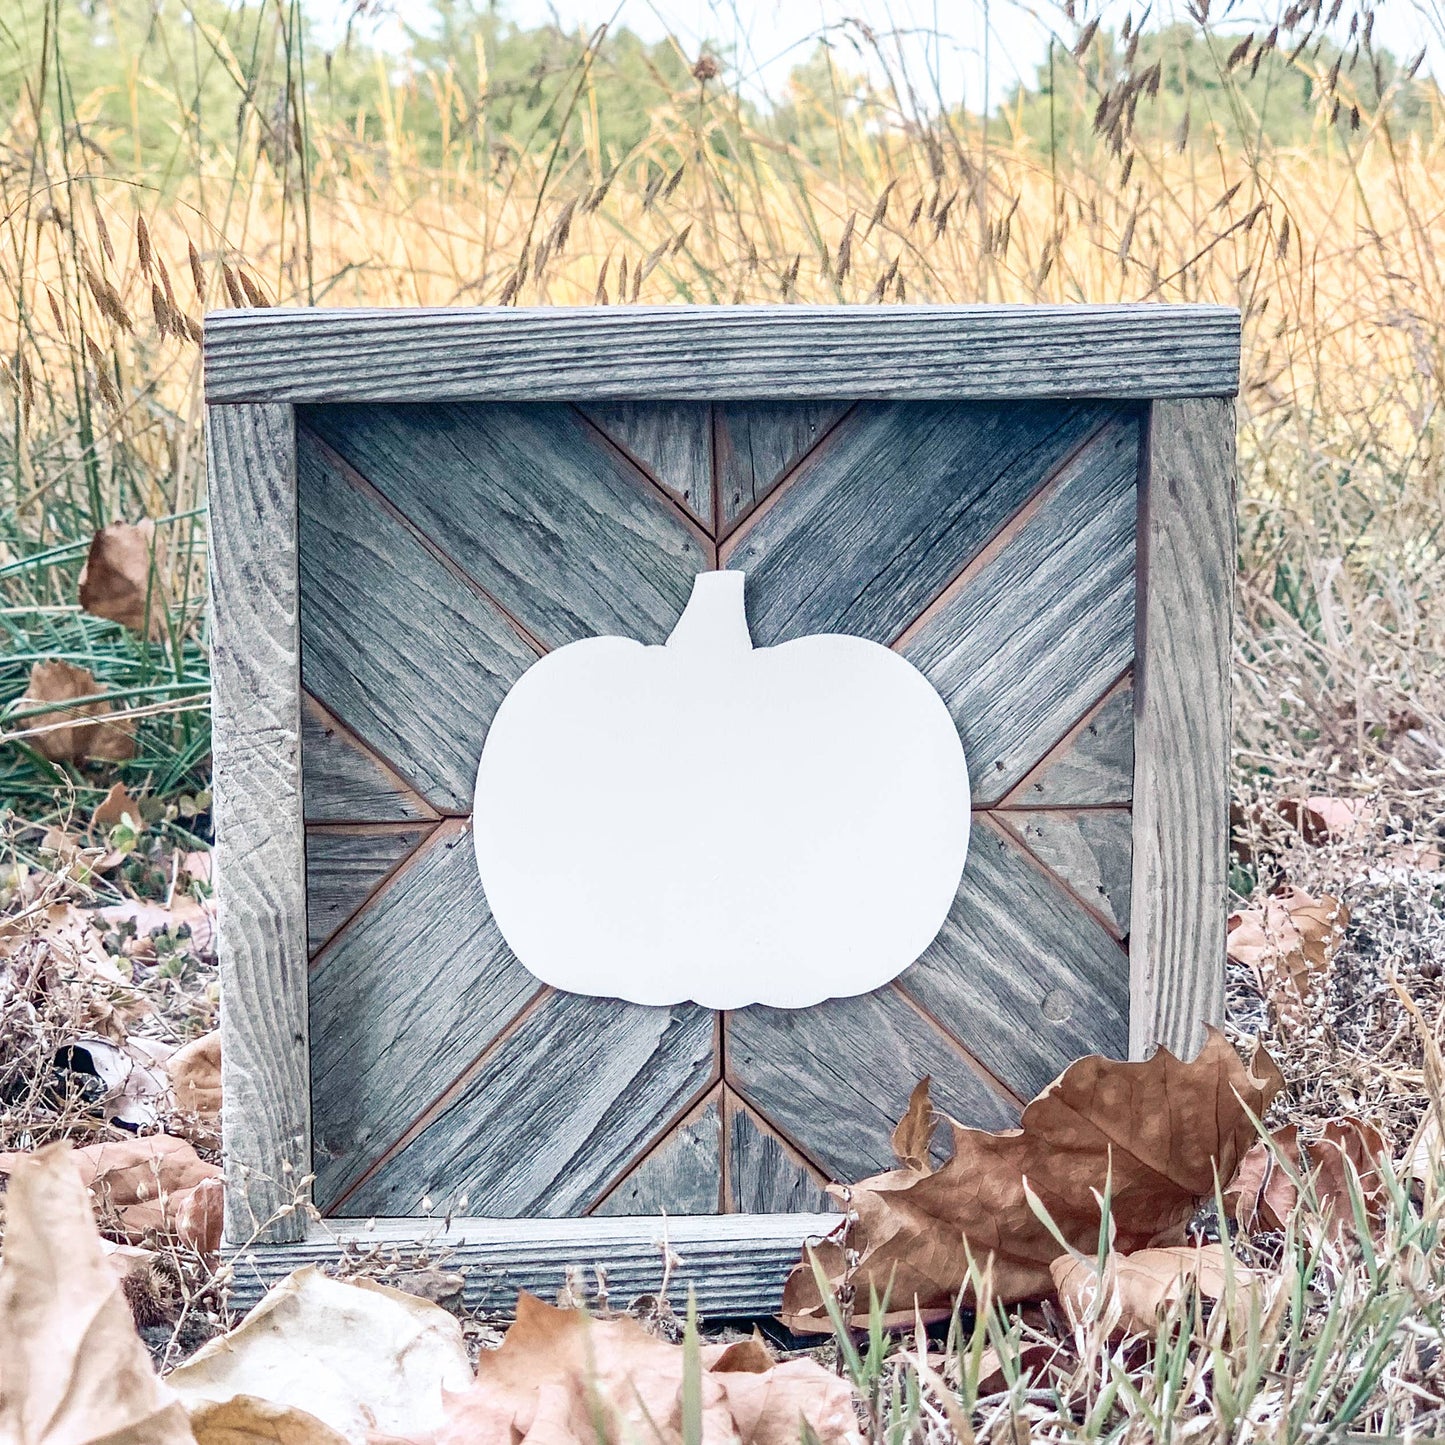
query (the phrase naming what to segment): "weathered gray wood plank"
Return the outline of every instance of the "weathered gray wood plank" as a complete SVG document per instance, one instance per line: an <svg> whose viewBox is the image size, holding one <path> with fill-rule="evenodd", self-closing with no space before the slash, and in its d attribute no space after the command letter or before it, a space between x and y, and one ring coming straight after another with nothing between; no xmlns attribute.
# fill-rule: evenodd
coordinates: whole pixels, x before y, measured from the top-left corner
<svg viewBox="0 0 1445 1445"><path fill-rule="evenodd" d="M639 1215L695 1215L719 1213L721 1198L722 1160L721 1156L722 1120L716 1097L677 1126L613 1187L591 1212L595 1216Z"/></svg>
<svg viewBox="0 0 1445 1445"><path fill-rule="evenodd" d="M800 1158L749 1109L734 1097L729 1102L728 1134L730 1209L749 1214L824 1212L838 1211L839 1206L824 1190L820 1181Z"/></svg>
<svg viewBox="0 0 1445 1445"><path fill-rule="evenodd" d="M1133 790L1134 740L1134 714L1132 679L1127 678L1109 692L1093 711L1024 778L1002 803L1003 808L1064 807L1129 804Z"/></svg>
<svg viewBox="0 0 1445 1445"><path fill-rule="evenodd" d="M492 1216L564 1216L583 1212L665 1126L715 1079L714 1015L693 1005L653 1008L565 993L550 993L486 1056L427 1127L338 1204L337 1212L351 1216L415 1214L428 1196L439 1212L477 1208Z"/></svg>
<svg viewBox="0 0 1445 1445"><path fill-rule="evenodd" d="M619 635L650 643L663 642L682 611L696 573L710 566L710 543L570 406L450 405L397 408L332 407L309 410L304 419L533 636L549 648L590 635Z"/></svg>
<svg viewBox="0 0 1445 1445"><path fill-rule="evenodd" d="M952 404L878 403L857 406L773 501L729 539L722 552L722 565L746 571L748 615L757 646L811 633L841 631L889 645L926 609L1053 472L1111 413L1110 407L1043 403L984 407Z"/></svg>
<svg viewBox="0 0 1445 1445"><path fill-rule="evenodd" d="M1126 809L1101 808L1078 811L1011 811L996 815L1046 867L1064 881L1121 938L1128 933L1132 859L1132 817Z"/></svg>
<svg viewBox="0 0 1445 1445"><path fill-rule="evenodd" d="M713 409L721 532L727 532L762 502L844 414L849 404L841 402L812 403L781 401L758 401L720 405Z"/></svg>
<svg viewBox="0 0 1445 1445"><path fill-rule="evenodd" d="M325 447L303 429L299 432L302 669L306 688L419 790L436 811L463 814L470 811L481 749L490 721L509 687L539 655L495 607L455 575L362 488L352 484Z"/></svg>
<svg viewBox="0 0 1445 1445"><path fill-rule="evenodd" d="M1024 1100L1036 1095L1075 1058L1095 1052L1122 1058L1127 1050L1129 1019L1129 960L1118 942L1073 899L1052 883L1014 847L976 816L969 855L953 910L930 949L901 976L898 984Z"/></svg>
<svg viewBox="0 0 1445 1445"><path fill-rule="evenodd" d="M306 948L298 658L298 590L296 556L296 465L293 414L288 406L208 407L206 431L210 500L216 886L220 908L217 944L222 992L222 1078L226 1101L223 1125L226 1172L225 1231L228 1239L295 1240L305 1232L305 1213L290 1208L310 1165Z"/></svg>
<svg viewBox="0 0 1445 1445"><path fill-rule="evenodd" d="M612 1307L658 1291L662 1283L664 1250L671 1250L680 1261L670 1276L673 1308L682 1309L692 1288L702 1314L715 1318L773 1315L780 1306L783 1284L807 1239L819 1239L838 1224L837 1214L727 1215L708 1216L505 1220L458 1218L430 1222L413 1218L381 1219L361 1225L340 1219L315 1225L304 1243L234 1252L227 1256L234 1269L230 1299L236 1310L250 1309L269 1286L305 1263L337 1264L348 1247L414 1253L422 1247L465 1274L465 1305L487 1315L511 1316L520 1290L552 1301L574 1271L587 1286L594 1286L593 1266L605 1268Z"/></svg>
<svg viewBox="0 0 1445 1445"><path fill-rule="evenodd" d="M892 1164L889 1134L905 1110L912 1087L925 1075L933 1077L935 1101L959 1120L982 1127L1006 1127L1016 1122L1018 1109L984 1082L949 1040L892 986L866 995L829 1001L806 1010L777 1010L755 1006L726 1015L728 1082L750 1106L834 1179L851 1182Z"/></svg>
<svg viewBox="0 0 1445 1445"><path fill-rule="evenodd" d="M1226 927L1230 713L1229 661L1236 557L1234 406L1225 399L1155 405L1149 422L1143 523L1143 654L1136 665L1134 853L1131 953L1134 1001L1130 1054L1143 1057L1158 1043L1188 1057L1202 1042L1204 1026L1222 1018Z"/></svg>
<svg viewBox="0 0 1445 1445"><path fill-rule="evenodd" d="M513 958L489 913L477 874L470 829L452 821L442 825L372 903L316 962L311 973L312 1097L317 1203L324 1209L400 1136L540 990L540 983Z"/></svg>
<svg viewBox="0 0 1445 1445"><path fill-rule="evenodd" d="M692 513L708 531L713 527L712 409L707 403L685 402L670 403L624 402L585 407L585 414L656 481Z"/></svg>
<svg viewBox="0 0 1445 1445"><path fill-rule="evenodd" d="M988 804L1003 797L1121 673L1133 655L1138 424L1133 416L1114 418L1071 459L1032 509L978 568L953 588L899 649L931 680L955 716L967 755L975 804Z"/></svg>
<svg viewBox="0 0 1445 1445"><path fill-rule="evenodd" d="M1146 304L1117 306L835 306L368 309L269 309L213 312L206 317L204 347L207 399L214 401L383 402L454 400L720 400L840 398L994 400L1076 397L1136 400L1236 394L1238 387L1240 314L1226 307Z"/></svg>
<svg viewBox="0 0 1445 1445"><path fill-rule="evenodd" d="M397 826L351 830L308 828L306 835L306 877L309 951L314 954L351 918L391 870L423 841L433 825Z"/></svg>
<svg viewBox="0 0 1445 1445"><path fill-rule="evenodd" d="M304 810L307 823L435 821L439 815L386 764L367 750L338 720L330 716L313 697L303 692L301 749Z"/></svg>

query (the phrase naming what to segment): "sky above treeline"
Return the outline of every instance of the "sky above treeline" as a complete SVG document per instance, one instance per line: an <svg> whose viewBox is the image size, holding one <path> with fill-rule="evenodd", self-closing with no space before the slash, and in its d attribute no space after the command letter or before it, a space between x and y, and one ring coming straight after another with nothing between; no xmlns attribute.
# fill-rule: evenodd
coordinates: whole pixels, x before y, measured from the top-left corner
<svg viewBox="0 0 1445 1445"><path fill-rule="evenodd" d="M790 69L806 58L821 35L837 45L842 64L881 75L882 67L853 22L861 21L878 37L884 54L901 59L913 79L926 78L944 102L977 108L986 90L990 110L1020 81L1032 81L1037 66L1047 61L1050 39L1074 33L1057 6L1020 0L512 0L497 6L503 15L524 26L554 22L584 32L604 23L627 27L648 41L674 36L690 55L707 43L732 47L745 88L760 102L783 95ZM1426 47L1426 71L1445 82L1445 0L1376 0L1375 41L1406 61ZM391 15L366 23L364 36L388 51L405 49L405 26L426 28L432 16L431 0L383 0ZM1266 32L1286 6L1263 0L1215 0L1211 10L1226 30ZM341 37L355 0L312 0L311 9L326 43ZM1087 9L1114 29L1143 12L1146 0L1106 0ZM1165 24L1186 15L1183 3L1154 3L1149 24ZM1352 5L1347 1L1333 33L1343 42Z"/></svg>

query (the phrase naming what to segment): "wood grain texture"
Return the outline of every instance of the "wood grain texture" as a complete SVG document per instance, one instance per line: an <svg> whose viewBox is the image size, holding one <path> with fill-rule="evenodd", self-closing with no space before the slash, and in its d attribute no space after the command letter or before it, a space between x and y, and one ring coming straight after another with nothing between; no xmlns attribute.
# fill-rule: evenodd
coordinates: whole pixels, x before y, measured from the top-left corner
<svg viewBox="0 0 1445 1445"><path fill-rule="evenodd" d="M1127 809L1095 808L1079 811L1012 811L995 815L1049 871L1061 879L1120 939L1128 933L1132 859L1132 818Z"/></svg>
<svg viewBox="0 0 1445 1445"><path fill-rule="evenodd" d="M899 650L930 679L953 713L965 746L975 806L1000 800L1121 673L1133 655L1138 422L1132 415L1112 419L1068 462L1027 516L983 563L955 585Z"/></svg>
<svg viewBox="0 0 1445 1445"><path fill-rule="evenodd" d="M293 414L288 406L208 407L206 433L210 502L216 888L220 907L217 942L222 998L226 1238L290 1241L304 1234L305 1214L290 1207L310 1163L305 891L300 750L296 536L296 465Z"/></svg>
<svg viewBox="0 0 1445 1445"><path fill-rule="evenodd" d="M712 408L706 403L623 402L588 406L584 413L613 441L710 531L713 525Z"/></svg>
<svg viewBox="0 0 1445 1445"><path fill-rule="evenodd" d="M690 1215L719 1213L722 1171L722 1118L716 1097L677 1126L612 1188L590 1213L599 1216L638 1215Z"/></svg>
<svg viewBox="0 0 1445 1445"><path fill-rule="evenodd" d="M480 887L469 827L444 822L402 871L318 959L311 973L312 1098L317 1202L324 1210L409 1127L541 988L538 981L517 962L497 931Z"/></svg>
<svg viewBox="0 0 1445 1445"><path fill-rule="evenodd" d="M1134 737L1134 708L1132 679L1124 678L1018 785L1003 801L1003 808L1062 807L1128 805L1133 794Z"/></svg>
<svg viewBox="0 0 1445 1445"><path fill-rule="evenodd" d="M820 441L849 408L845 402L810 403L781 401L755 401L714 407L715 448L721 533L730 531L775 489L784 476Z"/></svg>
<svg viewBox="0 0 1445 1445"><path fill-rule="evenodd" d="M735 1098L729 1100L728 1135L730 1210L751 1214L833 1212L839 1209L808 1165L749 1109Z"/></svg>
<svg viewBox="0 0 1445 1445"><path fill-rule="evenodd" d="M892 986L866 995L828 1001L805 1010L778 1010L755 1006L726 1015L728 1082L747 1103L785 1135L829 1178L853 1181L892 1164L889 1134L905 1110L912 1087L926 1074L933 1078L935 1101L955 1118L982 1127L1006 1127L1017 1121L1017 1108L988 1085L962 1058L958 1049Z"/></svg>
<svg viewBox="0 0 1445 1445"><path fill-rule="evenodd" d="M299 433L302 672L306 688L407 779L436 811L458 814L470 812L481 748L491 720L505 693L538 654L495 607L457 577L375 500L348 480L325 447L303 429Z"/></svg>
<svg viewBox="0 0 1445 1445"><path fill-rule="evenodd" d="M306 876L309 952L315 954L358 910L384 878L424 840L432 825L417 826L393 826L354 831L308 828L306 835Z"/></svg>
<svg viewBox="0 0 1445 1445"><path fill-rule="evenodd" d="M712 553L699 529L596 432L574 408L559 406L454 405L395 408L331 407L308 410L304 420L544 646L552 647L585 637L615 634L653 644L665 640L686 602L695 574L709 567Z"/></svg>
<svg viewBox="0 0 1445 1445"><path fill-rule="evenodd" d="M778 496L732 537L722 552L723 565L747 572L747 612L755 645L767 645L811 633L841 631L889 645L936 599L986 543L1110 414L1109 407L1044 403L989 406L913 403L874 403L856 407Z"/></svg>
<svg viewBox="0 0 1445 1445"><path fill-rule="evenodd" d="M1134 846L1131 954L1134 1005L1130 1054L1143 1057L1158 1043L1187 1057L1200 1046L1205 1025L1222 1018L1226 926L1230 709L1229 666L1236 553L1235 512L1235 413L1229 400L1156 403L1148 425L1145 501L1141 516L1142 640L1136 676Z"/></svg>
<svg viewBox="0 0 1445 1445"><path fill-rule="evenodd" d="M1076 397L1136 400L1234 395L1238 388L1240 319L1232 307L1145 304L1117 306L833 306L370 309L268 309L213 312L206 317L204 351L208 401L397 402L452 400L830 400L836 398L994 400Z"/></svg>
<svg viewBox="0 0 1445 1445"><path fill-rule="evenodd" d="M1033 1097L1078 1056L1096 1052L1123 1058L1129 1042L1129 963L1118 942L1074 900L1048 879L997 831L976 819L967 862L953 910L930 949L900 977L899 986L1024 1100ZM949 1112L970 1125L977 1121L945 1105Z"/></svg>
<svg viewBox="0 0 1445 1445"><path fill-rule="evenodd" d="M683 1300L693 1288L701 1312L713 1318L768 1316L779 1310L784 1280L807 1240L820 1238L838 1224L837 1214L725 1215L716 1216L505 1220L454 1218L450 1220L382 1219L354 1226L341 1219L318 1225L304 1242L279 1248L254 1248L227 1254L234 1271L230 1299L236 1310L249 1310L269 1286L302 1264L336 1265L348 1248L414 1251L420 1247L445 1256L448 1267L465 1272L465 1306L478 1313L510 1317L522 1289L552 1301L567 1281L569 1270L581 1270L591 1286L593 1265L606 1269L612 1306L661 1289L663 1251L669 1249L680 1259L671 1276L670 1297Z"/></svg>
<svg viewBox="0 0 1445 1445"><path fill-rule="evenodd" d="M371 752L311 696L303 692L301 746L304 812L307 823L436 821L438 814L388 766Z"/></svg>
<svg viewBox="0 0 1445 1445"><path fill-rule="evenodd" d="M653 1138L715 1079L714 1015L693 1005L653 1008L565 993L550 993L484 1058L429 1125L339 1204L337 1212L352 1216L420 1214L424 1195L441 1209L473 1209L497 1217L566 1216L585 1211Z"/></svg>

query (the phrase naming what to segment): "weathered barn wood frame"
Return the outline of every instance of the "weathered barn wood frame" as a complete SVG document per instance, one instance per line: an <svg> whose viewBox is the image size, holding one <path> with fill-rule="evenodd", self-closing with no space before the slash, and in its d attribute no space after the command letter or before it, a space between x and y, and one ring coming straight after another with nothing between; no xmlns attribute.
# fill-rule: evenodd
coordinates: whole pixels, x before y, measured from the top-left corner
<svg viewBox="0 0 1445 1445"><path fill-rule="evenodd" d="M317 1227L292 1203L311 1169L305 855L302 803L295 406L330 402L858 399L925 401L1103 400L1144 404L1137 549L1130 1054L1142 1057L1157 1043L1187 1054L1222 1011L1227 833L1228 667L1235 548L1233 400L1238 385L1239 315L1226 307L1140 305L1089 307L813 307L227 311L207 318L205 345L207 430L211 490L215 773L228 1239L235 1248L239 1298L302 1261L334 1255L338 1238L396 1241L428 1238L424 1220L379 1221L373 1233L338 1219ZM472 1302L505 1308L515 1287L555 1288L563 1263L610 1265L616 1290L653 1281L663 1239L683 1256L678 1283L695 1282L702 1307L715 1313L768 1313L801 1240L830 1228L837 1216L724 1214L680 1219L452 1220L431 1235L472 1268Z"/></svg>

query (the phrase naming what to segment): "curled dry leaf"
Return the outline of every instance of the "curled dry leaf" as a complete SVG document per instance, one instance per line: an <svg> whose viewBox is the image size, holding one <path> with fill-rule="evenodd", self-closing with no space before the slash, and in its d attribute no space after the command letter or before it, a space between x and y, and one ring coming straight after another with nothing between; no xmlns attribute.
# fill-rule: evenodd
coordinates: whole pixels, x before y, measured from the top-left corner
<svg viewBox="0 0 1445 1445"><path fill-rule="evenodd" d="M218 1030L201 1036L184 1045L168 1058L164 1066L172 1082L177 1112L198 1118L205 1125L215 1125L219 1120L222 1102L221 1085L221 1036Z"/></svg>
<svg viewBox="0 0 1445 1445"><path fill-rule="evenodd" d="M32 667L27 690L17 705L21 711L95 696L97 700L74 707L60 707L19 721L22 731L30 734L25 740L42 756L56 763L80 763L87 760L126 761L135 755L134 720L105 721L114 711L110 703L96 696L105 691L88 670L60 660L38 661Z"/></svg>
<svg viewBox="0 0 1445 1445"><path fill-rule="evenodd" d="M209 1342L167 1380L191 1409L251 1396L310 1415L349 1441L364 1445L370 1433L401 1435L435 1429L443 1420L443 1390L460 1391L470 1385L471 1373L459 1322L439 1307L368 1280L338 1281L307 1265L272 1289L233 1332Z"/></svg>
<svg viewBox="0 0 1445 1445"><path fill-rule="evenodd" d="M1242 1228L1253 1231L1282 1229L1300 1208L1300 1192L1295 1180L1310 1178L1320 1218L1336 1235L1354 1229L1355 1221L1348 1176L1353 1169L1367 1218L1374 1222L1382 1218L1388 1196L1380 1165L1389 1155L1388 1143L1377 1129L1359 1118L1349 1116L1327 1122L1319 1139L1303 1145L1295 1125L1284 1126L1250 1148L1224 1195L1226 1206Z"/></svg>
<svg viewBox="0 0 1445 1445"><path fill-rule="evenodd" d="M67 901L59 901L10 919L0 920L0 959L10 957L26 946L43 949L64 977L89 981L98 981L129 988L130 983L104 948L102 936L95 928L92 914L82 911Z"/></svg>
<svg viewBox="0 0 1445 1445"><path fill-rule="evenodd" d="M1259 1116L1284 1083L1272 1059L1261 1049L1248 1069L1222 1034L1212 1028L1197 1058L1185 1063L1162 1048L1142 1063L1091 1056L1077 1061L1025 1108L1019 1129L990 1133L952 1123L953 1156L937 1169L905 1166L835 1192L855 1214L816 1247L817 1258L835 1290L846 1280L866 1306L871 1288L889 1301L891 1321L908 1324L916 1307L931 1317L945 1317L970 1279L970 1259L988 1272L995 1301L1041 1298L1052 1291L1051 1264L1058 1254L1057 1242L1029 1204L1030 1189L1071 1245L1082 1253L1096 1247L1100 1225L1099 1197L1110 1187L1116 1246L1121 1252L1181 1244L1197 1203L1213 1194L1216 1178L1229 1180L1256 1135L1251 1115ZM804 1332L829 1330L826 1309L806 1254L787 1280L781 1315L790 1328ZM848 1269L847 1249L858 1251L857 1269Z"/></svg>
<svg viewBox="0 0 1445 1445"><path fill-rule="evenodd" d="M130 795L122 783L117 782L111 787L106 796L93 812L91 818L91 827L94 832L103 835L127 820L137 833L143 831L144 826L138 801Z"/></svg>
<svg viewBox="0 0 1445 1445"><path fill-rule="evenodd" d="M348 1445L347 1437L304 1411L255 1397L241 1395L224 1402L200 1402L190 1410L190 1423L197 1445Z"/></svg>
<svg viewBox="0 0 1445 1445"><path fill-rule="evenodd" d="M106 1090L99 1106L106 1121L137 1128L153 1126L157 1121L157 1104L167 1093L165 1082L139 1053L129 1046L129 1040L119 1043L98 1035L74 1036L57 1055L57 1063L62 1064L73 1074L86 1074L96 1077Z"/></svg>
<svg viewBox="0 0 1445 1445"><path fill-rule="evenodd" d="M1305 1003L1316 980L1325 976L1343 941L1350 916L1341 901L1328 895L1315 898L1292 886L1266 901L1264 907L1247 909L1231 915L1228 921L1228 957L1251 968L1262 995L1271 1002L1282 1021L1297 1023L1303 1018Z"/></svg>
<svg viewBox="0 0 1445 1445"><path fill-rule="evenodd" d="M1102 1279L1095 1258L1065 1255L1053 1261L1051 1272L1058 1297L1071 1323L1077 1326L1098 1322L1110 1335L1153 1334L1159 1320L1192 1289L1205 1301L1227 1300L1232 1317L1247 1319L1250 1302L1260 1299L1265 1278L1232 1259L1220 1243L1148 1249L1127 1255L1112 1253L1106 1258Z"/></svg>
<svg viewBox="0 0 1445 1445"><path fill-rule="evenodd" d="M6 1197L6 1229L0 1283L0 1439L31 1445L193 1445L184 1407L155 1376L147 1352L136 1334L120 1276L104 1251L67 1145L51 1146L16 1162Z"/></svg>
<svg viewBox="0 0 1445 1445"><path fill-rule="evenodd" d="M224 1185L220 1177L211 1177L182 1192L174 1206L174 1229L181 1239L202 1255L216 1255L221 1248L224 1220Z"/></svg>
<svg viewBox="0 0 1445 1445"><path fill-rule="evenodd" d="M135 525L123 522L112 523L94 534L79 582L80 607L93 615L115 621L135 632L147 634L153 642L165 638L167 602L164 591L160 563L163 556L152 520L146 519Z"/></svg>
<svg viewBox="0 0 1445 1445"><path fill-rule="evenodd" d="M194 952L202 954L209 952L214 940L216 908L213 900L199 900L187 893L175 892L169 905L131 898L119 904L105 906L96 912L112 927L129 922L135 925L135 938L128 946L128 953L143 959L154 956L153 937L158 934L188 928Z"/></svg>
<svg viewBox="0 0 1445 1445"><path fill-rule="evenodd" d="M500 1348L480 1356L473 1388L448 1400L446 1421L424 1445L473 1445L476 1441L537 1440L552 1445L620 1445L635 1440L681 1445L684 1348L656 1338L631 1317L595 1320L582 1311L556 1308L524 1293L518 1299L517 1317ZM816 1439L822 1445L861 1445L849 1384L807 1358L776 1364L760 1340L702 1349L702 1439L744 1445L795 1445L800 1438Z"/></svg>

